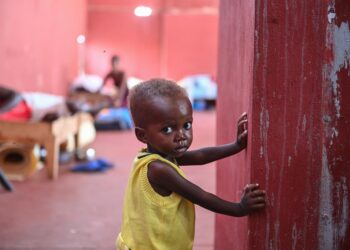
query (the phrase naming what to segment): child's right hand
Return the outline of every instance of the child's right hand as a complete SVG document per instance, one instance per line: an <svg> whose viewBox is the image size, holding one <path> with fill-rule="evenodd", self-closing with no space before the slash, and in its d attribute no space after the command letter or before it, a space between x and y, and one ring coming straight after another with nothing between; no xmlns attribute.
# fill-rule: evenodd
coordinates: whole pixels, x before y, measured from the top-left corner
<svg viewBox="0 0 350 250"><path fill-rule="evenodd" d="M242 216L248 215L249 214L257 210L262 209L265 207L266 203L266 195L265 191L259 189L259 185L257 184L248 184L244 188L240 203L239 203L242 210Z"/></svg>

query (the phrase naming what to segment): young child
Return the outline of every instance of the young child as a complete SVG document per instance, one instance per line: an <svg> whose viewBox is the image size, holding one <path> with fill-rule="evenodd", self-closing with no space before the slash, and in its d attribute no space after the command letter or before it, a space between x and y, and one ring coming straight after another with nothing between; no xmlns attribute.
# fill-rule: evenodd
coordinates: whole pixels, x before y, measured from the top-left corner
<svg viewBox="0 0 350 250"><path fill-rule="evenodd" d="M265 192L259 189L257 184L246 185L240 203L235 203L223 200L213 194L207 192L186 179L184 174L179 165L199 165L209 163L228 156L238 153L246 147L247 139L247 117L245 113L238 121L238 137L236 142L220 146L204 148L192 151L187 151L192 142L192 106L185 91L174 82L161 79L153 79L136 85L130 92L129 103L135 126L135 133L138 140L146 144L146 148L139 153L135 159L134 164L128 183L124 204L122 227L117 239L117 248L121 250L127 249L138 250L192 250L194 236L195 216L194 203L214 212L238 217L246 215L265 206Z"/></svg>

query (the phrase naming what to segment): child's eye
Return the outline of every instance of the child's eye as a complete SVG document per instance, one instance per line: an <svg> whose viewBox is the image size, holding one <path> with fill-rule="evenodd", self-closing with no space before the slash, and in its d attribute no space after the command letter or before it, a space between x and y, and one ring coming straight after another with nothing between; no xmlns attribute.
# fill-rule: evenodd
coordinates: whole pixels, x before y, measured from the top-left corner
<svg viewBox="0 0 350 250"><path fill-rule="evenodd" d="M192 123L191 122L187 122L184 124L184 128L187 130L191 129L192 125Z"/></svg>
<svg viewBox="0 0 350 250"><path fill-rule="evenodd" d="M174 130L169 126L167 127L162 128L162 132L166 134L169 134Z"/></svg>

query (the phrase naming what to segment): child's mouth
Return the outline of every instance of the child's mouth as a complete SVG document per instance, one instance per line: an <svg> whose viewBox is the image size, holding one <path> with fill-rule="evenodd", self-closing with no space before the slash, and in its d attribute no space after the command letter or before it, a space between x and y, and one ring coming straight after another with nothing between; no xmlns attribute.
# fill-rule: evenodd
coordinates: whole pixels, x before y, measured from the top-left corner
<svg viewBox="0 0 350 250"><path fill-rule="evenodd" d="M181 153L183 153L187 151L187 147L185 146L181 147L179 147L175 148L176 152Z"/></svg>
<svg viewBox="0 0 350 250"><path fill-rule="evenodd" d="M186 151L187 149L187 145L186 141L180 141L175 149L176 151L177 152L182 153Z"/></svg>

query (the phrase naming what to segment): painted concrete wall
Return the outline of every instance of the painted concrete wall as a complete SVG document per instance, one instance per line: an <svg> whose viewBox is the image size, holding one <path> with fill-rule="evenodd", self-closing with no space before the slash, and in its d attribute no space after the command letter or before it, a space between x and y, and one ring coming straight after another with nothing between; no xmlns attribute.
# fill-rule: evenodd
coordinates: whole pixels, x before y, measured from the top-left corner
<svg viewBox="0 0 350 250"><path fill-rule="evenodd" d="M0 4L0 84L11 86L20 91L41 91L65 95L71 81L78 75L79 67L79 55L85 55L85 72L104 76L110 67L110 56L118 53L121 57L121 65L130 75L142 78L148 78L158 76L165 76L177 80L189 74L206 73L216 76L217 40L217 0L163 0L88 0L76 0L72 1L64 0L20 0L16 1L2 0ZM133 10L136 6L143 4L148 5L154 8L156 14L148 18L138 18L134 16ZM76 42L76 37L80 34L86 34L87 42L84 52Z"/></svg>
<svg viewBox="0 0 350 250"><path fill-rule="evenodd" d="M155 15L145 18L136 17L133 12L135 7L142 4L142 1L137 0L125 1L107 1L96 0L88 2L88 22L86 60L86 69L88 73L97 74L103 77L110 69L110 59L112 55L117 54L121 57L120 65L129 75L141 78L148 77L151 75L159 75L160 69L160 15ZM147 1L144 4L156 9L160 8L160 1Z"/></svg>
<svg viewBox="0 0 350 250"><path fill-rule="evenodd" d="M87 72L104 76L110 67L110 56L118 53L121 57L121 66L129 75L146 79L151 77L162 76L178 80L190 74L205 73L216 75L217 42L218 21L217 0L180 0L174 1L166 0L149 0L145 1L137 0L120 0L116 1L102 0L89 0L88 15L87 50L86 66ZM134 16L133 11L137 5L145 5L153 7L154 13L151 17L141 18Z"/></svg>
<svg viewBox="0 0 350 250"><path fill-rule="evenodd" d="M57 94L66 94L67 88L69 83L78 73L78 47L76 41L76 37L80 34L85 32L86 18L86 0L76 0L72 1L68 0L18 0L14 1L10 0L0 0L0 84L12 87L20 91L44 91Z"/></svg>
<svg viewBox="0 0 350 250"><path fill-rule="evenodd" d="M219 95L218 125L222 126L218 132L218 143L232 139L234 125L232 115L236 117L244 108L249 110L249 145L247 151L238 157L218 163L218 193L223 196L235 198L240 190L244 181L257 182L268 192L268 206L265 212L252 216L247 219L233 219L217 215L216 236L216 249L350 249L349 207L350 169L350 142L349 138L350 108L348 101L350 97L350 5L347 0L329 1L273 1L263 0L234 2L227 0L222 0L220 9L221 13L220 24ZM251 53L247 44L253 44ZM250 34L250 40L246 40L246 33ZM253 23L255 27L247 26L246 23ZM248 10L246 15L237 14ZM246 54L252 55L247 62ZM224 48L230 49L229 53L225 52ZM235 53L235 48L241 51ZM240 56L234 60L233 56ZM225 66L230 63L231 67Z"/></svg>
<svg viewBox="0 0 350 250"><path fill-rule="evenodd" d="M179 13L170 12L165 14L163 18L164 22L163 39L161 58L161 75L169 77L178 80L186 76L194 74L209 74L216 77L217 64L218 18L218 11L215 7L205 12L205 10L190 11L183 11Z"/></svg>

